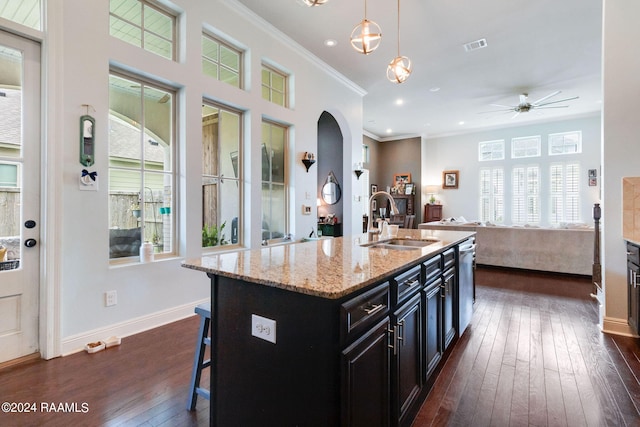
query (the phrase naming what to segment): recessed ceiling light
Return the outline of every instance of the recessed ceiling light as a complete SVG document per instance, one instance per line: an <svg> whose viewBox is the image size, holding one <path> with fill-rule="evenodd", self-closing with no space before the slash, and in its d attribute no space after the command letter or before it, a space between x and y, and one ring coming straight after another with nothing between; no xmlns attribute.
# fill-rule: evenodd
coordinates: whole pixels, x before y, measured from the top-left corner
<svg viewBox="0 0 640 427"><path fill-rule="evenodd" d="M466 123L463 121L459 121L458 123L459 125L463 125Z"/></svg>
<svg viewBox="0 0 640 427"><path fill-rule="evenodd" d="M429 89L431 92L436 92L440 91L440 87L433 87Z"/></svg>
<svg viewBox="0 0 640 427"><path fill-rule="evenodd" d="M404 101L403 99L398 99L395 101L396 105L403 105Z"/></svg>
<svg viewBox="0 0 640 427"><path fill-rule="evenodd" d="M324 41L324 45L328 47L335 47L337 45L337 41L333 39L327 39Z"/></svg>
<svg viewBox="0 0 640 427"><path fill-rule="evenodd" d="M388 128L387 130L386 128L386 133L392 133L392 129Z"/></svg>

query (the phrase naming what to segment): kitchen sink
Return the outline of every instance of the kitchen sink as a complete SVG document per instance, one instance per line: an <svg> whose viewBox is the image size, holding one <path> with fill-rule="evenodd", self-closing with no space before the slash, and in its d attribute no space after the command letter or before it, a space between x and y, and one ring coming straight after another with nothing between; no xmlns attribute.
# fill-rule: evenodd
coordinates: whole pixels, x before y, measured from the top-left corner
<svg viewBox="0 0 640 427"><path fill-rule="evenodd" d="M433 239L421 239L399 238L392 238L394 239L375 241L377 242L370 242L360 245L364 247L375 248L381 248L397 250L413 250L422 248L431 244L439 242L439 240Z"/></svg>

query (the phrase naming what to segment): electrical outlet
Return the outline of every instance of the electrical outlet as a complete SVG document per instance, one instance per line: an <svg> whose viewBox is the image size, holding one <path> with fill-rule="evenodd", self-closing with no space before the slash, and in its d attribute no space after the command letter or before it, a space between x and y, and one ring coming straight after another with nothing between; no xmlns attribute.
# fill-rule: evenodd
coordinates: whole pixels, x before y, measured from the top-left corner
<svg viewBox="0 0 640 427"><path fill-rule="evenodd" d="M110 307L108 306L113 306L117 304L117 292L116 290L113 290L105 292L105 306Z"/></svg>
<svg viewBox="0 0 640 427"><path fill-rule="evenodd" d="M276 342L276 321L271 319L266 318L258 315L252 314L251 322L252 332L252 336L271 342L275 344Z"/></svg>

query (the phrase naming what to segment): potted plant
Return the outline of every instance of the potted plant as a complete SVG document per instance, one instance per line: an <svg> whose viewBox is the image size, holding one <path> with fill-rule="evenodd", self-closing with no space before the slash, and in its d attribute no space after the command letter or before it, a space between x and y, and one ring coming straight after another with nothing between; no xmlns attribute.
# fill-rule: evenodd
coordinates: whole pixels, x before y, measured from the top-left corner
<svg viewBox="0 0 640 427"><path fill-rule="evenodd" d="M141 213L140 205L137 203L132 203L130 208L133 216L136 218L139 218Z"/></svg>
<svg viewBox="0 0 640 427"><path fill-rule="evenodd" d="M202 247L210 247L220 245L225 245L229 242L225 240L225 236L222 231L226 225L226 221L221 224L219 228L215 224L210 226L204 225L202 231Z"/></svg>

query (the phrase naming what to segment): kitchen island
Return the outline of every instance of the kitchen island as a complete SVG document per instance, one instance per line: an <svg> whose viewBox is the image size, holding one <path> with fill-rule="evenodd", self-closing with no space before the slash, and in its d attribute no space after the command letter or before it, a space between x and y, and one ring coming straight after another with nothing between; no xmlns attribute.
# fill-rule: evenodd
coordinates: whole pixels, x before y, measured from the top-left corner
<svg viewBox="0 0 640 427"><path fill-rule="evenodd" d="M215 426L362 426L381 426L410 425L454 342L461 333L458 326L458 309L463 302L458 294L459 246L475 234L462 231L401 230L399 236L408 246L365 245L370 243L366 234L215 255L185 261L182 266L205 272L211 278L212 306L212 347L210 425Z"/></svg>

